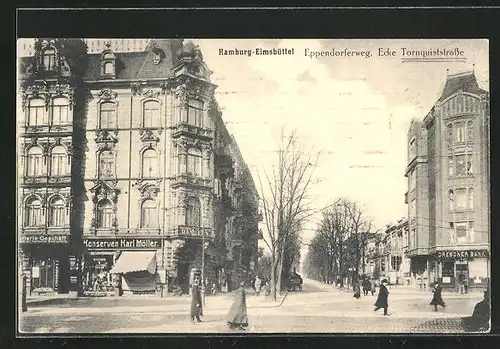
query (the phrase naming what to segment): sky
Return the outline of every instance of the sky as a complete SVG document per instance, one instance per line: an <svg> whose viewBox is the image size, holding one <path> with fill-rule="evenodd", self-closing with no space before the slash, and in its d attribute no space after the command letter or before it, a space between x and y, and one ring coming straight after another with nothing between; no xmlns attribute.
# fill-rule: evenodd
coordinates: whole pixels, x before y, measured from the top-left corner
<svg viewBox="0 0 500 349"><path fill-rule="evenodd" d="M408 126L413 118L423 119L440 95L448 74L474 70L480 87L489 91L488 40L312 40L308 39L224 40L204 40L194 40L200 46L205 61L213 72L211 81L218 85L216 96L229 132L234 134L244 158L249 166L258 185L258 175L270 170L276 162L276 151L280 138L280 130L284 124L288 130L296 129L301 143L308 149L321 152L318 166L315 170L316 183L311 189L314 196L314 206L318 209L332 203L337 197L346 197L360 204L368 218L373 220L377 228L384 228L386 224L407 216L407 207L404 202L407 183L404 173L406 164ZM464 53L465 61L443 62L402 62L401 48L409 50L443 48L453 50L457 48ZM253 49L258 48L294 48L294 55L284 56L219 56L219 49ZM372 57L328 57L312 58L305 56L305 50L371 50ZM303 234L305 242L312 238L319 217L314 217ZM397 52L395 56L378 57L379 48Z"/></svg>

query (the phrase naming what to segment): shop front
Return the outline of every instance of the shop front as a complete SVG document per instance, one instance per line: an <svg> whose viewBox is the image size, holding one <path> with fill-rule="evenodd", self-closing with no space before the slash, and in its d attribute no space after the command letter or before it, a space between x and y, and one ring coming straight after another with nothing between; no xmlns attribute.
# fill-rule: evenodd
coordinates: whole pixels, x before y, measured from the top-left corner
<svg viewBox="0 0 500 349"><path fill-rule="evenodd" d="M483 289L487 287L489 279L489 254L488 250L448 250L446 251L437 251L433 257L434 268L436 271L434 280L441 283L443 288L453 289L459 292L468 292L468 290Z"/></svg>
<svg viewBox="0 0 500 349"><path fill-rule="evenodd" d="M154 294L157 289L159 275L158 274L157 261L162 259L156 257L162 251L161 239L145 238L121 238L109 239L96 238L94 239L84 239L83 243L86 250L84 268L84 283L88 291L120 295L125 294Z"/></svg>

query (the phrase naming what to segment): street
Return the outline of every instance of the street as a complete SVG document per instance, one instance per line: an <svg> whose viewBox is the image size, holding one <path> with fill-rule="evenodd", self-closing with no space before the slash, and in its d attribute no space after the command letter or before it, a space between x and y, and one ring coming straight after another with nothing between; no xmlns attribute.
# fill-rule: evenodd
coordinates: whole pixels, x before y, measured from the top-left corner
<svg viewBox="0 0 500 349"><path fill-rule="evenodd" d="M251 291L247 292L248 315L250 324L248 330L239 332L269 333L276 332L344 333L355 332L382 333L458 333L465 332L461 318L471 315L475 304L482 299L482 294L470 294L466 295L448 294L442 295L448 307L435 312L429 304L431 297L431 293L402 287L389 289L389 316L383 316L383 311L373 312L373 305L377 294L365 296L357 300L351 296L353 292L305 279L303 292L290 292L280 306L262 295L258 297ZM203 323L191 324L188 315L190 303L190 296L174 297L170 296L165 298L141 296L89 298L75 298L36 300L28 303L28 311L20 314L20 333L211 333L231 333L226 324L225 318L232 301L231 295L206 296Z"/></svg>

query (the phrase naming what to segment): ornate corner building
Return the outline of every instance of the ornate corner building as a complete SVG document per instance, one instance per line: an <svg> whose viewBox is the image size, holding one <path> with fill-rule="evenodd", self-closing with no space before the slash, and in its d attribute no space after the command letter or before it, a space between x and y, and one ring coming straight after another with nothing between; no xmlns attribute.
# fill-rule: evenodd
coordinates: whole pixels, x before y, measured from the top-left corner
<svg viewBox="0 0 500 349"><path fill-rule="evenodd" d="M257 254L258 218L257 213L258 199L250 172L239 151L235 139L228 133L214 95L216 87L210 80L211 74L198 47L180 39L151 40L145 50L140 52L114 52L109 43L101 53L87 53L87 45L81 40L57 39L40 39L35 41L34 56L21 60L20 123L20 149L19 240L23 269L32 286L56 288L61 292L91 284L98 274L111 274L120 270L123 290L136 293L153 292L158 288L161 270L168 276L167 282L187 286L191 268L201 268L203 259L207 282L233 284L250 273ZM41 276L42 267L50 264L52 269L46 268Z"/></svg>
<svg viewBox="0 0 500 349"><path fill-rule="evenodd" d="M433 281L438 281L446 288L458 288L465 283L471 288L485 288L489 281L490 273L490 212L489 185L490 181L489 166L489 93L479 88L473 71L459 74L449 75L441 95L423 121L413 120L408 135L408 162L406 173L408 180L408 191L405 196L408 205L409 237L409 246L408 255L411 259L411 278L413 286L423 288L428 287Z"/></svg>

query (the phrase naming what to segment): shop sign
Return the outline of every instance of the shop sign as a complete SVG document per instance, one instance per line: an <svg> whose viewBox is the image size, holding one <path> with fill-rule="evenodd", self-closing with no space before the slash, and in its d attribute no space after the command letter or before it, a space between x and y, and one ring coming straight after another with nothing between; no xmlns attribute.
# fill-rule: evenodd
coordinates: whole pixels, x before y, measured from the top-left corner
<svg viewBox="0 0 500 349"><path fill-rule="evenodd" d="M486 250L466 250L464 251L438 251L437 253L437 257L440 258L487 258L488 256L488 251Z"/></svg>
<svg viewBox="0 0 500 349"><path fill-rule="evenodd" d="M84 239L83 243L86 248L95 249L157 249L161 248L161 239L135 238L124 238L120 239L101 239L97 240L91 239Z"/></svg>
<svg viewBox="0 0 500 349"><path fill-rule="evenodd" d="M69 243L69 236L65 235L21 235L20 239L20 243L48 243L61 244L65 244Z"/></svg>

